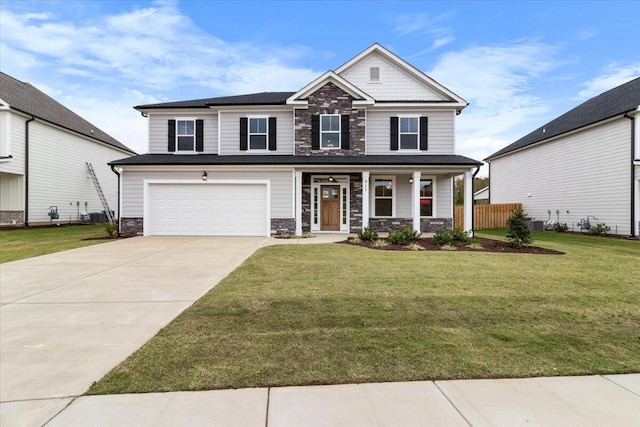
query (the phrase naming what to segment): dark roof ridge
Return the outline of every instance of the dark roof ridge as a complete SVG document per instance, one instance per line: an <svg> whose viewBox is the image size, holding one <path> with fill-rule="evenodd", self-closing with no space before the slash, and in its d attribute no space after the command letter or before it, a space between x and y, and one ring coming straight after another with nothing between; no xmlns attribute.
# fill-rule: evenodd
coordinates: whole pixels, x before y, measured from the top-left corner
<svg viewBox="0 0 640 427"><path fill-rule="evenodd" d="M141 105L133 107L138 110L143 109L170 108L207 108L211 106L238 105L281 105L285 104L287 99L296 92L270 92L264 91L249 94L204 98L180 101L173 101L161 103Z"/></svg>

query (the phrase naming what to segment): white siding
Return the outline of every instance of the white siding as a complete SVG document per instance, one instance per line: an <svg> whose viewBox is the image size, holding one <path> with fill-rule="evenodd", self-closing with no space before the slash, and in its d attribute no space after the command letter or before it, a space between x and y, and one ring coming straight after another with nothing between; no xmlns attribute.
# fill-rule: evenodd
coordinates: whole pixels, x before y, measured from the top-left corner
<svg viewBox="0 0 640 427"><path fill-rule="evenodd" d="M630 161L629 157L630 129L628 119L620 119L496 159L490 162L490 195L492 204L505 203L522 203L525 213L538 220L547 220L551 210L551 220L556 220L556 209L560 214L560 222L565 222L570 226L589 216L594 216L599 219L591 222L604 222L619 234L628 234L630 222Z"/></svg>
<svg viewBox="0 0 640 427"><path fill-rule="evenodd" d="M24 199L23 192L24 186L23 179L23 175L0 173L0 211L16 210L23 210Z"/></svg>
<svg viewBox="0 0 640 427"><path fill-rule="evenodd" d="M377 100L387 100L404 101L411 100L434 101L445 100L441 96L428 88L425 84L390 62L375 52L374 54L368 56L341 74L341 76ZM369 80L370 74L370 67L379 67L380 71L380 78L379 82L372 82Z"/></svg>
<svg viewBox="0 0 640 427"><path fill-rule="evenodd" d="M294 151L293 132L293 115L292 111L272 112L263 114L254 113L222 112L221 117L220 131L221 139L220 150L222 155L254 155L258 154L265 155L292 155ZM276 128L277 150L272 151L268 150L240 151L239 146L239 123L240 117L276 117Z"/></svg>
<svg viewBox="0 0 640 427"><path fill-rule="evenodd" d="M367 110L367 155L373 155L388 154L401 155L406 154L410 155L423 154L454 154L454 127L455 115L454 111L424 111L416 110L400 112L396 111ZM390 117L400 115L419 115L428 117L428 150L424 151L405 151L401 150L393 151L390 150Z"/></svg>
<svg viewBox="0 0 640 427"><path fill-rule="evenodd" d="M442 176L443 177L438 176L436 179L436 186L435 190L436 198L436 218L453 218L452 203L452 180L450 177Z"/></svg>
<svg viewBox="0 0 640 427"><path fill-rule="evenodd" d="M87 202L87 212L102 212L103 208L89 175L85 162L91 162L93 165L111 210L117 212L117 177L106 163L130 156L126 153L92 141L36 120L30 123L29 198L29 221L33 223L50 221L47 215L50 206L57 206L61 222L76 221L78 208L76 203L80 202L79 210L85 210L84 202Z"/></svg>
<svg viewBox="0 0 640 427"><path fill-rule="evenodd" d="M8 111L2 111L0 114L4 116L4 120L0 121L1 126L0 131L6 139L6 126L9 125L10 151L11 159L7 159L0 162L0 172L19 174L24 174L24 157L25 153L24 149L25 127L25 123L26 119L22 116ZM33 122L29 125L32 126Z"/></svg>
<svg viewBox="0 0 640 427"><path fill-rule="evenodd" d="M209 168L208 173L209 180L219 179L250 180L271 180L271 218L292 218L293 210L293 177L291 171L254 172L250 171L216 171ZM143 179L174 179L178 180L191 179L201 179L202 170L195 171L123 171L123 186L122 217L135 218L142 218L144 214L143 197Z"/></svg>
<svg viewBox="0 0 640 427"><path fill-rule="evenodd" d="M203 128L204 136L203 143L204 153L209 154L217 154L218 144L218 120L217 113L202 113L184 112L186 113L174 114L149 113L149 154L164 154L168 153L168 120L178 117L191 117L203 120Z"/></svg>

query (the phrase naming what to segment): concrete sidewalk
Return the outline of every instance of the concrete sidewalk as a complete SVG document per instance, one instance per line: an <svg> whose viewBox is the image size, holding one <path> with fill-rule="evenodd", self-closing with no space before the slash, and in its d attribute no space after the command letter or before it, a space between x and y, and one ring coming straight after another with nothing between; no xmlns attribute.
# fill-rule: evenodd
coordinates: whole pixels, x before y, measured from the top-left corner
<svg viewBox="0 0 640 427"><path fill-rule="evenodd" d="M161 393L79 397L46 426L214 426L271 427L300 426L310 427L331 426L426 426L449 426L453 427L484 426L507 427L528 426L563 427L640 426L640 374L623 375L487 380L465 380L298 387L266 388L193 392Z"/></svg>

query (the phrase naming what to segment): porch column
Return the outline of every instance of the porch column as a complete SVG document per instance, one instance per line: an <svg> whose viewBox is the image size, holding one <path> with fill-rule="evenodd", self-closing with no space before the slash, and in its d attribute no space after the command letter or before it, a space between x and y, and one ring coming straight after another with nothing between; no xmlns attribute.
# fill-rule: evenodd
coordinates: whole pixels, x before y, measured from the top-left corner
<svg viewBox="0 0 640 427"><path fill-rule="evenodd" d="M471 171L464 172L464 230L470 237L474 237L473 226L473 175Z"/></svg>
<svg viewBox="0 0 640 427"><path fill-rule="evenodd" d="M370 171L363 171L362 174L362 229L366 228L369 224L369 217L370 217L369 213L370 209L369 208L369 199L370 201L369 193L369 189Z"/></svg>
<svg viewBox="0 0 640 427"><path fill-rule="evenodd" d="M413 180L412 189L412 205L413 225L413 229L418 232L422 231L421 230L420 217L420 187L421 171L414 171L412 176Z"/></svg>
<svg viewBox="0 0 640 427"><path fill-rule="evenodd" d="M302 171L296 171L295 174L295 234L301 237L302 233Z"/></svg>

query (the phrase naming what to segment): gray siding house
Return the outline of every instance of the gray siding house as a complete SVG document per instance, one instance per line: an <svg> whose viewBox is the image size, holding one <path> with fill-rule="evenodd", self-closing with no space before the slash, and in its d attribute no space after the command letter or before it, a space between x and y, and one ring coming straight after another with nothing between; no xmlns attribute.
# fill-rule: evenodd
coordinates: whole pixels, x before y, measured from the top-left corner
<svg viewBox="0 0 640 427"><path fill-rule="evenodd" d="M427 232L453 226L453 177L464 174L469 182L481 162L455 154L455 118L467 105L466 101L377 43L336 69L326 73L296 92L270 92L136 106L149 121L149 153L111 162L120 177L120 226L122 235L258 235L353 232L368 226L381 232L409 226ZM467 224L471 224L472 193L467 193Z"/></svg>
<svg viewBox="0 0 640 427"><path fill-rule="evenodd" d="M491 203L522 203L523 209L529 216L539 220L551 220L566 223L571 226L588 219L591 224L604 223L611 227L611 233L633 236L639 236L640 206L640 78L636 78L587 101L488 157L491 178L490 195Z"/></svg>
<svg viewBox="0 0 640 427"><path fill-rule="evenodd" d="M31 85L0 72L0 224L28 224L49 223L52 219L47 215L51 207L56 206L59 218L52 223L79 221L81 212L103 212L103 207L88 172L87 161L92 164L110 208L116 210L118 202L118 180L109 167L107 162L136 154L115 139Z"/></svg>

